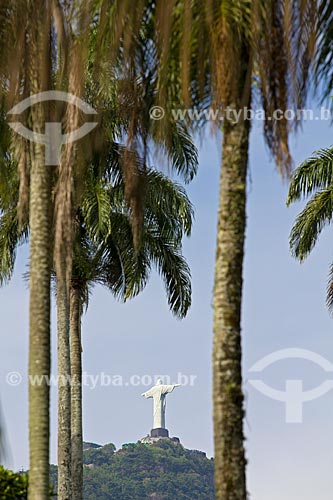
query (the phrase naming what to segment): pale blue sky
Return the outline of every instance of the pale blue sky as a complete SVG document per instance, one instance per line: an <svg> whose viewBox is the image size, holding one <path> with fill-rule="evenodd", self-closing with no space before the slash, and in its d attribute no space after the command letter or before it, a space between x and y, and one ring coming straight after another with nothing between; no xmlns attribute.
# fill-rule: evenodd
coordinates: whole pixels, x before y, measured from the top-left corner
<svg viewBox="0 0 333 500"><path fill-rule="evenodd" d="M333 250L331 230L326 230L311 257L301 266L289 256L288 239L290 228L299 207L285 208L287 185L281 182L263 144L260 125L256 124L251 136L250 166L251 180L249 184L243 320L244 371L247 416L246 423L248 470L248 488L253 500L330 500L332 495L333 481L331 466L333 459L333 404L332 393L304 405L304 424L285 424L283 404L267 399L245 383L250 376L247 371L256 360L275 350L290 347L300 347L312 350L333 361L333 325L325 306L325 287ZM192 237L185 242L184 251L191 267L193 278L193 305L188 317L182 321L176 321L168 311L160 278L155 275L142 295L126 305L119 304L104 290L96 287L83 322L84 370L93 375L103 373L123 376L168 374L175 379L178 372L197 376L194 386L177 389L168 397L167 424L171 435L178 436L186 447L200 449L213 456L211 413L211 387L212 297L220 155L219 138L211 138L207 135L200 146L200 167L198 176L189 187L188 191L197 212ZM26 270L28 250L24 247L19 253L16 273L11 284L0 291L1 331L0 374L0 395L12 455L11 466L17 469L28 465L27 414L27 386L24 381L19 387L10 387L6 382L6 373L16 371L26 374L28 341L28 289L21 276ZM145 386L97 387L93 390L88 387L84 389L84 439L100 443L114 442L119 447L122 443L135 441L149 433L151 426L151 403L140 396ZM283 361L265 370L265 383L283 389L286 378L302 378L306 389L315 387L326 378L321 369L304 361ZM296 165L314 150L332 144L332 130L327 121L307 122L292 144ZM51 461L56 462L56 388L52 388L52 438ZM56 338L53 324L53 371L56 371Z"/></svg>

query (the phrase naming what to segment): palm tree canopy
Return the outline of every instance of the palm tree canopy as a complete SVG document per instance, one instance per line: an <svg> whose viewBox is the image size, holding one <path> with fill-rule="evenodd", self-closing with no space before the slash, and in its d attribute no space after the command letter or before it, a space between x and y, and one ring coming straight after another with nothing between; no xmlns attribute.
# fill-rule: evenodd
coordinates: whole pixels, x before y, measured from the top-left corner
<svg viewBox="0 0 333 500"><path fill-rule="evenodd" d="M333 148L320 150L302 163L295 171L291 180L287 200L287 205L299 200L312 196L304 208L298 216L291 232L290 241L291 249L294 256L303 261L314 247L318 237L325 225L330 223L332 216L333 201L332 197L333 181Z"/></svg>
<svg viewBox="0 0 333 500"><path fill-rule="evenodd" d="M326 149L322 149L316 152L309 158L304 161L294 172L290 183L287 201L287 205L309 196L318 190L326 189L333 182L333 148Z"/></svg>
<svg viewBox="0 0 333 500"><path fill-rule="evenodd" d="M26 213L20 224L18 214L18 206L20 187L17 163L14 161L10 143L11 139L8 125L5 123L4 116L1 116L0 123L0 222L0 286L9 281L13 272L15 261L16 250L18 245L26 240L28 236L28 214Z"/></svg>
<svg viewBox="0 0 333 500"><path fill-rule="evenodd" d="M100 20L97 27L100 59L113 59L118 50L124 75L137 74L138 61L143 62L139 54L145 53L145 72L141 71L140 81L150 78L156 81L154 93L149 93L147 109L154 104L162 106L167 117L172 116L172 109L192 105L204 108L211 106L221 111L229 106L240 108L247 106L252 89L256 101L261 103L265 112L264 136L281 172L288 173L291 165L288 138L289 133L297 123L285 118L275 120L274 111L300 108L307 95L309 70L314 55L317 38L318 6L317 1L297 2L290 0L207 0L175 0L171 2L146 0L114 2L103 0L95 13ZM132 87L128 89L134 101L130 114L133 124L133 134L140 129L138 115L142 116L140 102L142 95L138 89L137 81L133 81ZM171 122L161 121L152 124L157 134L168 138ZM245 70L247 75L245 88L239 89L236 75ZM242 67L245 51L249 54L246 67Z"/></svg>
<svg viewBox="0 0 333 500"><path fill-rule="evenodd" d="M78 280L86 300L89 286L98 283L108 287L117 298L125 300L136 295L146 286L152 267L156 268L164 281L169 307L176 316L185 317L191 303L191 293L190 270L182 254L182 235L190 235L193 217L193 208L183 188L159 172L152 170L146 171L146 187L142 239L142 244L138 250L134 249L131 225L131 214L126 203L124 182L119 167L104 184L92 175L88 177L86 195L78 218L80 243L76 246L78 254L74 261L73 280Z"/></svg>
<svg viewBox="0 0 333 500"><path fill-rule="evenodd" d="M321 99L322 103L326 99L331 97L333 86L333 35L332 37L333 31L332 27L333 19L333 4L332 0L319 0L318 5L319 16L318 23L320 36L319 36L317 45L315 65L316 87L319 87L321 91Z"/></svg>
<svg viewBox="0 0 333 500"><path fill-rule="evenodd" d="M292 254L302 262L310 253L314 247L323 228L331 223L333 216L333 148L320 150L302 163L295 171L290 184L287 201L288 206L292 203L301 199L310 197L304 208L297 217L290 234L290 246ZM331 267L327 290L327 304L330 311L333 311L333 267Z"/></svg>
<svg viewBox="0 0 333 500"><path fill-rule="evenodd" d="M82 206L78 211L76 221L77 236L74 245L73 279L80 283L84 300L87 300L89 287L95 283L99 283L108 287L118 299L125 300L138 294L147 284L152 267L157 269L164 282L170 308L175 315L182 317L186 315L191 303L191 294L190 271L181 251L182 237L190 235L193 218L193 208L182 186L172 181L162 174L151 169L145 171L146 183L142 243L138 251L134 250L131 220L131 212L125 199L125 188L120 158L125 149L112 142L110 152L104 165L104 157L96 157L97 163L91 165L87 172ZM6 170L0 178L0 279L2 284L11 278L14 267L17 246L28 240L29 232L27 219L21 227L18 223L17 208L19 185L16 167L13 162L7 161ZM104 174L101 178L101 167Z"/></svg>

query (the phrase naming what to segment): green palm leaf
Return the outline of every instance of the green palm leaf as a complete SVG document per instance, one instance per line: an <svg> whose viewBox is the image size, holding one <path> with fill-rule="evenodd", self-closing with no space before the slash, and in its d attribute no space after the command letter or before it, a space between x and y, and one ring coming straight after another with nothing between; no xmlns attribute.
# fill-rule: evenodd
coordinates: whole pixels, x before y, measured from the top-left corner
<svg viewBox="0 0 333 500"><path fill-rule="evenodd" d="M131 213L125 198L125 188L119 164L114 170L107 169L107 180L96 177L95 182L89 181L87 195L83 201L82 218L79 231L87 238L87 249L83 250L82 243L78 248L79 252L75 258L74 267L83 288L87 291L95 282L106 286L116 298L124 301L136 295L146 286L153 266L158 270L164 280L169 306L173 313L182 318L188 310L191 300L191 289L189 268L181 254L181 246L182 236L190 234L193 220L193 208L183 187L175 183L159 172L152 170L146 172L146 191L143 224L142 244L139 249L134 249L131 221ZM95 193L101 190L108 199L103 205L105 209L98 211ZM91 190L91 186L96 186L100 182L100 188ZM87 262L87 266L78 265L82 260ZM96 169L92 168L92 176L96 174ZM86 253L82 259L82 251Z"/></svg>
<svg viewBox="0 0 333 500"><path fill-rule="evenodd" d="M318 189L326 189L333 181L333 148L326 149L322 149L306 160L296 169L291 180L287 200L287 205L288 205L302 198L310 195Z"/></svg>
<svg viewBox="0 0 333 500"><path fill-rule="evenodd" d="M168 241L158 234L145 233L146 251L152 261L156 267L164 282L165 288L170 309L177 317L181 318L185 317L191 304L191 279L190 270L184 258L181 253L181 247L177 246L172 241Z"/></svg>
<svg viewBox="0 0 333 500"><path fill-rule="evenodd" d="M291 231L290 240L290 245L293 255L302 261L306 258L313 248L323 228L332 221L333 213L333 187L331 184L330 188L315 194L311 200L307 204L303 211L299 214Z"/></svg>

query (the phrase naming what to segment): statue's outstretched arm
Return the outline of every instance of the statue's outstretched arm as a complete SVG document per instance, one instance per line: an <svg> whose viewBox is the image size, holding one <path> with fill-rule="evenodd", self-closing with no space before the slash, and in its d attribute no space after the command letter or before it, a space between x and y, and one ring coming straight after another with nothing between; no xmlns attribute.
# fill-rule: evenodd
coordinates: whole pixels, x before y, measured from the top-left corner
<svg viewBox="0 0 333 500"><path fill-rule="evenodd" d="M164 394L165 393L171 393L174 389L175 388L181 386L181 384L171 384L173 385L165 386Z"/></svg>
<svg viewBox="0 0 333 500"><path fill-rule="evenodd" d="M173 386L172 390L177 387L180 387L182 385L180 384L173 384L172 388Z"/></svg>
<svg viewBox="0 0 333 500"><path fill-rule="evenodd" d="M151 398L154 396L149 392L151 391L148 391L143 393L142 392L141 396L144 396L146 399Z"/></svg>

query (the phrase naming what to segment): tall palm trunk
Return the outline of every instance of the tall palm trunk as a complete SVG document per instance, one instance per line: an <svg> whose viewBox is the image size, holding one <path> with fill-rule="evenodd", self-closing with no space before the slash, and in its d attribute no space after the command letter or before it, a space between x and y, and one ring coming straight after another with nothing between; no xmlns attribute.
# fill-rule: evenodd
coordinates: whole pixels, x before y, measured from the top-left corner
<svg viewBox="0 0 333 500"><path fill-rule="evenodd" d="M57 315L58 337L58 500L71 500L71 409L70 358L69 321L69 302L67 285L64 280L57 280Z"/></svg>
<svg viewBox="0 0 333 500"><path fill-rule="evenodd" d="M246 224L246 190L250 121L241 120L237 123L225 122L223 132L223 147L219 202L214 297L214 325L213 370L214 428L215 452L215 484L217 500L246 500L246 463L244 447L243 420L244 414L243 405L241 355L241 307L242 297L244 244ZM245 64L244 71L239 77L239 99L235 109L240 109L247 78L247 64ZM245 103L249 105L249 98Z"/></svg>
<svg viewBox="0 0 333 500"><path fill-rule="evenodd" d="M241 331L240 327L242 291L242 278L246 217L246 184L248 157L249 123L243 122L233 126L227 124L224 130L222 167L220 183L220 200L219 204L214 299L214 319L213 380L215 454L215 483L217 500L242 500L246 499L245 458L243 442L243 404L241 358Z"/></svg>
<svg viewBox="0 0 333 500"><path fill-rule="evenodd" d="M72 383L71 388L71 426L72 438L71 442L72 448L72 500L82 500L83 490L83 442L82 419L82 370L81 347L81 319L82 307L80 293L78 287L72 287L70 291L70 346Z"/></svg>
<svg viewBox="0 0 333 500"><path fill-rule="evenodd" d="M50 235L51 231L50 204L51 196L50 167L45 167L43 147L36 144L34 148L34 157L31 169L30 192L30 332L29 355L29 432L30 454L29 485L29 500L47 500L49 492L49 387L48 378L50 374L50 274L51 254Z"/></svg>
<svg viewBox="0 0 333 500"><path fill-rule="evenodd" d="M52 255L51 250L51 167L45 165L44 146L36 143L30 142L31 155L29 223L30 227L30 295L29 328L29 436L30 458L28 500L46 500L49 496L49 387L50 365L50 276ZM30 90L32 94L47 89L49 85L50 63L50 20L45 2L39 1L31 5L31 17L34 16L29 42L30 54ZM43 133L44 124L48 119L46 108L42 103L31 108L31 117L32 127L36 133Z"/></svg>

